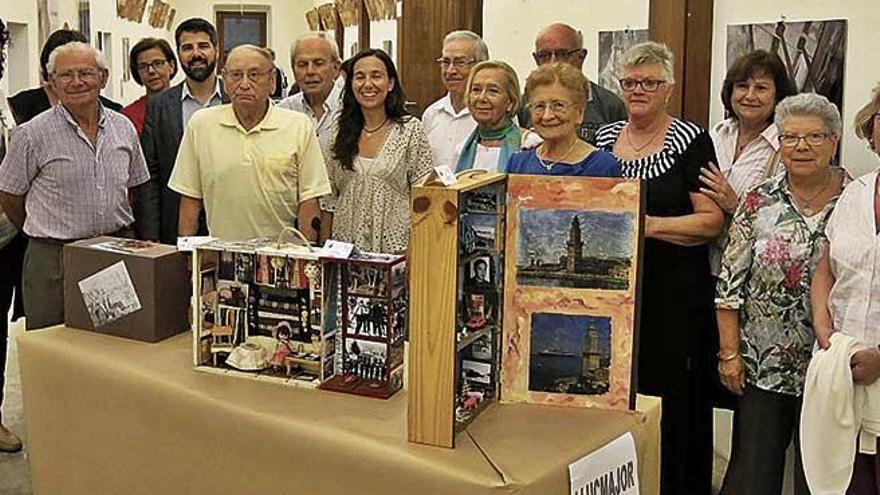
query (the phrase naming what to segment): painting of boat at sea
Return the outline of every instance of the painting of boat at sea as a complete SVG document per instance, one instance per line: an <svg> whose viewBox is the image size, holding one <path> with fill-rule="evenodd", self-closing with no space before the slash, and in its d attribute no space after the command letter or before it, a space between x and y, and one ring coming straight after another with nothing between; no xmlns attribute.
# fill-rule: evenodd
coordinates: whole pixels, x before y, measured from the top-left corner
<svg viewBox="0 0 880 495"><path fill-rule="evenodd" d="M511 176L508 181L504 298L500 392L501 401L628 410L635 406L634 366L639 293L638 287L644 200L640 182L625 179Z"/></svg>

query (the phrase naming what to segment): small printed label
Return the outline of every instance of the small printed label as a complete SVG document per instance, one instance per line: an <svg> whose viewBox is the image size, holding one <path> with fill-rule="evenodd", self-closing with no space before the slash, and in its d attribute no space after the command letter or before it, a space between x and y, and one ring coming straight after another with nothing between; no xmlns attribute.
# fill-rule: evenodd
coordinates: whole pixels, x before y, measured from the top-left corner
<svg viewBox="0 0 880 495"><path fill-rule="evenodd" d="M328 239L323 246L324 254L329 257L345 259L349 258L354 249L354 244Z"/></svg>
<svg viewBox="0 0 880 495"><path fill-rule="evenodd" d="M449 186L453 185L457 182L457 178L451 168L445 165L441 165L433 168L442 184Z"/></svg>
<svg viewBox="0 0 880 495"><path fill-rule="evenodd" d="M206 236L186 236L177 238L177 250L183 252L191 252L196 246L216 240L216 237Z"/></svg>

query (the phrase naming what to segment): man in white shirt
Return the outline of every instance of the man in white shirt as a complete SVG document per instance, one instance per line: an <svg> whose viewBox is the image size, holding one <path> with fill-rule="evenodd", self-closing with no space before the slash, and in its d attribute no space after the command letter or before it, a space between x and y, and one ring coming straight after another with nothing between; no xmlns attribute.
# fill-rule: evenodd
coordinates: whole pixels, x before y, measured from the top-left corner
<svg viewBox="0 0 880 495"><path fill-rule="evenodd" d="M435 158L435 165L447 165L454 169L453 158L456 146L468 138L476 127L476 122L472 119L466 104L466 88L468 77L473 65L489 59L488 48L480 36L470 31L454 31L445 36L441 57L437 61L440 68L442 80L448 94L431 104L422 115L423 125Z"/></svg>
<svg viewBox="0 0 880 495"><path fill-rule="evenodd" d="M297 39L291 47L291 64L295 81L302 91L279 102L280 107L304 113L312 119L321 147L327 151L332 145L335 124L342 107L342 86L335 84L340 68L341 63L336 42L323 32L309 32Z"/></svg>

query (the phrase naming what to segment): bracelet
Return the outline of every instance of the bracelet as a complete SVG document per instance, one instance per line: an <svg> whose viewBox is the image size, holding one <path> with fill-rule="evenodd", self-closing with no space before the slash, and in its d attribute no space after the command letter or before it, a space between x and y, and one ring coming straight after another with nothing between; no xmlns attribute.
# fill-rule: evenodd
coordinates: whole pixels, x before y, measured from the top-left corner
<svg viewBox="0 0 880 495"><path fill-rule="evenodd" d="M740 354L738 351L728 356L722 356L720 350L717 356L720 362L727 362L732 360L740 356Z"/></svg>

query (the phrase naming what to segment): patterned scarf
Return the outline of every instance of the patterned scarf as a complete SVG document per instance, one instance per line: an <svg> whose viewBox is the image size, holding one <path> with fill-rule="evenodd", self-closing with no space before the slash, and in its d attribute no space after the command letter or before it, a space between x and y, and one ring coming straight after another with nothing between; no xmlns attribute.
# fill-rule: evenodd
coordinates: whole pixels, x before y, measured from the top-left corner
<svg viewBox="0 0 880 495"><path fill-rule="evenodd" d="M507 119L502 128L491 130L483 130L478 126L466 141L456 166L456 172L467 170L472 168L475 160L478 143L483 141L502 140L501 149L498 160L498 166L497 170L502 173L506 173L508 160L515 153L521 149L521 130L511 119Z"/></svg>

